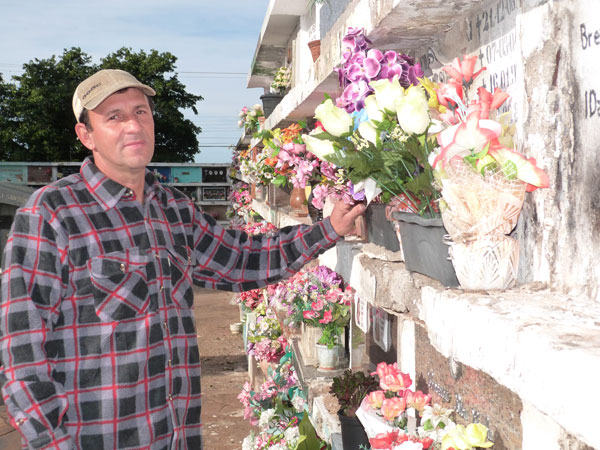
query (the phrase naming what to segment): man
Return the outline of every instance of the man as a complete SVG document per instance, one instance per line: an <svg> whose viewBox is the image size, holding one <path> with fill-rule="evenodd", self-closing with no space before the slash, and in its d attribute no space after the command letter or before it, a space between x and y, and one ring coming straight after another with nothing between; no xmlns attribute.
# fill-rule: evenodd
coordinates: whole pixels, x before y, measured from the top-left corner
<svg viewBox="0 0 600 450"><path fill-rule="evenodd" d="M213 289L239 291L257 288L289 276L352 230L354 219L364 211L364 206L348 207L339 202L329 218L312 226L285 227L275 237L249 237L243 232L221 229L210 216L202 214L182 192L160 185L146 168L155 149L151 98L156 92L121 70L103 70L83 81L76 90L73 99L77 137L93 154L82 163L81 171L36 191L25 206L18 211L5 249L0 310L0 383L11 421L31 449L198 449L202 447L200 417L200 365L194 321L192 282Z"/></svg>

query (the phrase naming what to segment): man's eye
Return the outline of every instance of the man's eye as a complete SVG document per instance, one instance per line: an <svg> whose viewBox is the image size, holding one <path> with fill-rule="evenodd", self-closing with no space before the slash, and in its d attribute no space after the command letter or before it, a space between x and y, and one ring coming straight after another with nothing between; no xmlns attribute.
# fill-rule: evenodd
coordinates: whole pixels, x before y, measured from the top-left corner
<svg viewBox="0 0 600 450"><path fill-rule="evenodd" d="M113 116L109 116L108 119L110 121L115 120L119 117L116 115L111 115Z"/></svg>

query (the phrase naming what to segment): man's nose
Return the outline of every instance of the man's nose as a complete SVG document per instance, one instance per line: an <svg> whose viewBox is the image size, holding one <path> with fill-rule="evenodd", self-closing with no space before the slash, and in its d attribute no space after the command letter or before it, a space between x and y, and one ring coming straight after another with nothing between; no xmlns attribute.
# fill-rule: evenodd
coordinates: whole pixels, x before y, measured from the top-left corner
<svg viewBox="0 0 600 450"><path fill-rule="evenodd" d="M128 131L136 132L137 131L141 129L141 125L139 116L135 114L134 114L130 116L129 116L126 121L126 127Z"/></svg>

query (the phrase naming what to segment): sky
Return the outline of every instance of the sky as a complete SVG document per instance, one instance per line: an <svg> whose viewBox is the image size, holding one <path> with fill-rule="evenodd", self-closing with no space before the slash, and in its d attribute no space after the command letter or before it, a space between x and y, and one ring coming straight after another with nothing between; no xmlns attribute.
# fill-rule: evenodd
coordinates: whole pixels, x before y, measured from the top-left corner
<svg viewBox="0 0 600 450"><path fill-rule="evenodd" d="M0 71L5 81L12 81L10 76L21 74L23 65L36 59L48 59L54 55L58 58L66 48L79 47L97 63L103 57L123 47L131 48L134 52L154 50L171 53L177 58L176 67L178 78L190 93L203 96L204 100L197 104L198 114L194 115L191 109L183 113L204 131L198 137L201 152L196 158L196 162L231 162L231 153L226 147L236 144L242 132L237 124L240 108L260 102L263 89L246 89L248 74L269 0L105 0L101 2L88 2L84 0L0 0Z"/></svg>

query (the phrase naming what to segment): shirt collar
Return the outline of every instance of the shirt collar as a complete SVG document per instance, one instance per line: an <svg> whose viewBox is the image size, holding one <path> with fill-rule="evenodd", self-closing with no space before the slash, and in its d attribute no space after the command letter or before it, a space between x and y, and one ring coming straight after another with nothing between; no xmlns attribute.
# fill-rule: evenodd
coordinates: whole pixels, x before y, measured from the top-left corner
<svg viewBox="0 0 600 450"><path fill-rule="evenodd" d="M128 193L128 188L109 178L97 168L92 157L87 157L82 164L80 171L83 180L91 194L99 203L105 211L114 207L122 197ZM158 195L159 199L164 197L158 194L164 190L153 174L146 168L144 192L146 200L150 200L154 195Z"/></svg>

